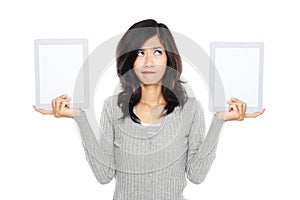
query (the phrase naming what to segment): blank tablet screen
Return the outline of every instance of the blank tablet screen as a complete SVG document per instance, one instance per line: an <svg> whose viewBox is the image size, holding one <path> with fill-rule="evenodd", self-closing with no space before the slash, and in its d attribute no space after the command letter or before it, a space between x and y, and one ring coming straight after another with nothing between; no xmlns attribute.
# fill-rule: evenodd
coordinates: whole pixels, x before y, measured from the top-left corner
<svg viewBox="0 0 300 200"><path fill-rule="evenodd" d="M88 79L88 72L87 67L82 67L87 63L86 59L88 54L87 49L87 40L83 39L40 39L35 41L35 50L36 72L36 103L38 107L51 108L51 100L65 93L66 93L74 99L71 102L72 107L86 107L88 103L87 89ZM74 95L75 84L76 86L76 99Z"/></svg>
<svg viewBox="0 0 300 200"><path fill-rule="evenodd" d="M210 82L212 90L212 102L214 111L226 110L227 105L223 101L224 99L217 99L216 93L218 89L215 83L217 73L218 73L224 88L225 96L225 100L231 97L235 97L247 103L247 111L260 111L262 108L262 95L263 51L263 43L251 43L213 42L211 45L211 57L214 67L211 67L210 76L211 80Z"/></svg>

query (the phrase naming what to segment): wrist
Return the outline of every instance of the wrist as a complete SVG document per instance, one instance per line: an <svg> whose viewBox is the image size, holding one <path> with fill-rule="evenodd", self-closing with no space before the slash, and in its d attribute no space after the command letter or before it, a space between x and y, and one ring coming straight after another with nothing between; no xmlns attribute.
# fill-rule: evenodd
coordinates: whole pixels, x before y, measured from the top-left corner
<svg viewBox="0 0 300 200"><path fill-rule="evenodd" d="M81 108L77 108L73 110L73 114L72 118L74 118L79 116L84 112Z"/></svg>
<svg viewBox="0 0 300 200"><path fill-rule="evenodd" d="M227 121L225 117L225 112L216 112L215 115L216 118L220 120Z"/></svg>

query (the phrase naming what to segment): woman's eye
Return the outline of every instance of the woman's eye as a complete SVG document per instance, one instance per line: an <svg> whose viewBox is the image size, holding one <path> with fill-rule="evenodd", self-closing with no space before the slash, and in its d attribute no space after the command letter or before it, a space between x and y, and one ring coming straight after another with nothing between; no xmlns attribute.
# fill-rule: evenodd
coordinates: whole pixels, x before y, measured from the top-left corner
<svg viewBox="0 0 300 200"><path fill-rule="evenodd" d="M162 51L160 50L155 50L154 53L154 55L161 55L162 53Z"/></svg>
<svg viewBox="0 0 300 200"><path fill-rule="evenodd" d="M144 56L146 54L142 51L138 51L138 56Z"/></svg>

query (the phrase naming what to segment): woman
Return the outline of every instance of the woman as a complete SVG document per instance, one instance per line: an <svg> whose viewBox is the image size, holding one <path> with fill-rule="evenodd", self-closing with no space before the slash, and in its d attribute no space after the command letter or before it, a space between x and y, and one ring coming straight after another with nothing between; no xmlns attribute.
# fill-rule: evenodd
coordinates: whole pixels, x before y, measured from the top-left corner
<svg viewBox="0 0 300 200"><path fill-rule="evenodd" d="M121 39L118 45L116 54L117 64L117 71L123 90L117 95L113 95L105 100L101 116L100 126L101 136L97 141L89 125L84 110L70 108L70 98L65 95L60 96L52 101L52 110L46 110L35 108L37 112L44 114L52 114L56 117L66 117L73 118L78 124L87 159L98 181L102 184L109 183L115 176L116 184L114 200L183 200L183 191L186 185L186 176L192 183L199 184L204 180L216 155L216 148L220 131L224 122L234 120L242 120L249 117L255 118L265 112L246 113L246 104L239 99L233 98L227 101L229 109L225 112L219 112L215 114L208 132L205 137L205 124L203 112L200 102L193 97L188 97L180 79L182 68L182 62L172 35L167 26L152 20L143 20L131 26Z"/></svg>

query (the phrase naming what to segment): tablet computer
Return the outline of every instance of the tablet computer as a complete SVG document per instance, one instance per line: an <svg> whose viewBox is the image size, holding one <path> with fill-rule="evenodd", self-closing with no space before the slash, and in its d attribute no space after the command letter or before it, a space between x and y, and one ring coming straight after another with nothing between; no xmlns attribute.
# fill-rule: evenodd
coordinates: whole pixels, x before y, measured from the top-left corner
<svg viewBox="0 0 300 200"><path fill-rule="evenodd" d="M88 107L88 65L87 59L88 55L88 43L87 39L34 39L35 64L36 86L36 103L37 107L48 109L52 107L51 100L65 93L72 97L71 106L76 108L84 108ZM74 97L74 90L76 86L76 97Z"/></svg>
<svg viewBox="0 0 300 200"><path fill-rule="evenodd" d="M221 87L216 85L216 79L220 80L224 90L225 98L227 100L231 97L235 97L247 103L247 112L254 112L262 110L263 80L263 70L264 48L264 43L260 42L211 42L210 49L211 64L210 71L210 80L211 100L210 102L211 108L214 112L227 110L228 106L224 99L219 97L218 93Z"/></svg>

